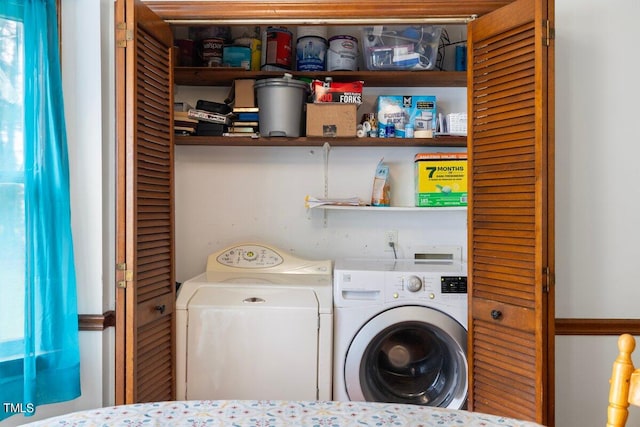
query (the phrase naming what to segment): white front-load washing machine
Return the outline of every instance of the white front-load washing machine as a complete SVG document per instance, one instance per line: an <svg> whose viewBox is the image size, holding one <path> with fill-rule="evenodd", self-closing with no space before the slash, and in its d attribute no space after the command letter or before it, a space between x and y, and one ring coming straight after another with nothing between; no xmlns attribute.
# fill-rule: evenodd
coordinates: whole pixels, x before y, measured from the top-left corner
<svg viewBox="0 0 640 427"><path fill-rule="evenodd" d="M332 306L332 262L328 260L317 261L302 259L264 244L248 243L233 246L209 255L205 272L184 282L179 289L176 306L176 357L177 399L184 400L246 399L253 400L330 400L332 391L332 336L333 329Z"/></svg>
<svg viewBox="0 0 640 427"><path fill-rule="evenodd" d="M334 401L372 401L415 404L460 409L466 405L468 387L467 340L467 290L466 263L450 260L389 260L337 259L334 266Z"/></svg>

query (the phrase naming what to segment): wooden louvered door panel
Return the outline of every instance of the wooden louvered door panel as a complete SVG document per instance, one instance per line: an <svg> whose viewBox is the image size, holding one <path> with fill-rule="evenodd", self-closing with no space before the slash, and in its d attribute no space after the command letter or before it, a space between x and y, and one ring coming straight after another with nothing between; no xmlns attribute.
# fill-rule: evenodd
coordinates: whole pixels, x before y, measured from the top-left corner
<svg viewBox="0 0 640 427"><path fill-rule="evenodd" d="M118 119L125 120L118 124L118 197L118 261L125 260L126 269L119 272L121 276L117 295L116 368L116 403L128 403L171 400L175 398L175 295L174 250L174 219L172 117L173 100L172 53L172 35L168 25L137 0L127 0L116 6L127 27L117 24L121 34L120 43L126 38L126 47L119 46L117 54L124 63L124 81L118 80ZM118 69L120 79L123 69Z"/></svg>
<svg viewBox="0 0 640 427"><path fill-rule="evenodd" d="M546 424L553 421L553 307L551 279L553 271L553 191L552 78L552 51L546 30L552 8L546 0L518 0L469 24L469 111L470 115L469 154L470 185L469 198L469 264L470 320L469 324L470 406L473 410L531 420Z"/></svg>

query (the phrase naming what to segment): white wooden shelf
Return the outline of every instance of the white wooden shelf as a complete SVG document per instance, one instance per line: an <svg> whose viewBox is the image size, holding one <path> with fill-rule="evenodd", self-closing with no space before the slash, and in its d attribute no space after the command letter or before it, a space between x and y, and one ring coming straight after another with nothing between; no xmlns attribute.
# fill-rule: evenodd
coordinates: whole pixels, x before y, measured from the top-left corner
<svg viewBox="0 0 640 427"><path fill-rule="evenodd" d="M439 211L466 211L468 207L426 207L404 206L353 206L331 205L322 205L309 209L334 210L361 211L373 211L388 212L392 211L396 212L400 211L402 212L419 211L423 212L432 211L430 212Z"/></svg>

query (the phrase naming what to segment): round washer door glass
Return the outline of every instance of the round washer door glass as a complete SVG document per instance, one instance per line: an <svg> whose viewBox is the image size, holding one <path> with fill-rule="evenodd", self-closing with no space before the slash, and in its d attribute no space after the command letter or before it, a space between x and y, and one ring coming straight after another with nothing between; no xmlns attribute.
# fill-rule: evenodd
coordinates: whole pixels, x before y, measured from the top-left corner
<svg viewBox="0 0 640 427"><path fill-rule="evenodd" d="M382 312L368 322L356 335L347 352L345 364L345 382L349 399L353 401L373 401L415 404L460 409L465 405L468 387L466 348L467 332L457 321L442 312L422 306L401 306Z"/></svg>

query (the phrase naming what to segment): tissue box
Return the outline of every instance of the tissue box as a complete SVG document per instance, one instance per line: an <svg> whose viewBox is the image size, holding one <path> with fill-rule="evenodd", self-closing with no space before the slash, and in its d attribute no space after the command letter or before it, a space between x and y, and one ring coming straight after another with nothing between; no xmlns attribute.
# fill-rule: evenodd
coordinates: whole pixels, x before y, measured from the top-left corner
<svg viewBox="0 0 640 427"><path fill-rule="evenodd" d="M392 124L395 128L396 134L399 130L403 132L406 124L413 125L415 138L432 138L436 125L436 96L389 95L382 95L377 98L377 111L376 115L378 123L378 131L380 138L387 134L386 129Z"/></svg>
<svg viewBox="0 0 640 427"><path fill-rule="evenodd" d="M419 207L448 207L467 206L467 153L417 153L414 158L415 172L415 204Z"/></svg>
<svg viewBox="0 0 640 427"><path fill-rule="evenodd" d="M329 103L307 103L306 135L310 137L356 137L357 116L357 104Z"/></svg>

